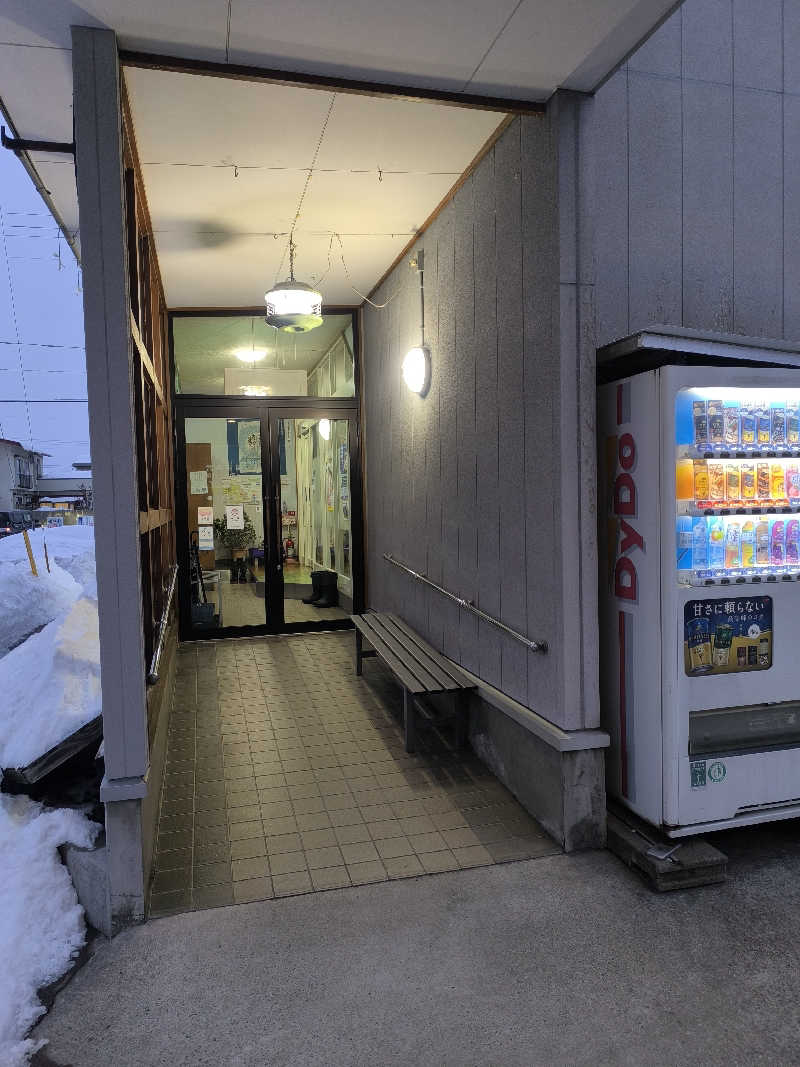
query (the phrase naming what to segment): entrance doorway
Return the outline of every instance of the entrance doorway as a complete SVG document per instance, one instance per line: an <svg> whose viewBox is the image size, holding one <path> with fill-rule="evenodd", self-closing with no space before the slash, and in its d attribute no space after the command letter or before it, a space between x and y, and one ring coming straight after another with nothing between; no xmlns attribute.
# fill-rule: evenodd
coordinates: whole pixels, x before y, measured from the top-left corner
<svg viewBox="0 0 800 1067"><path fill-rule="evenodd" d="M362 607L361 488L357 407L351 402L305 398L296 402L181 400L176 404L178 537L180 576L181 640L336 629L350 626L349 615Z"/></svg>

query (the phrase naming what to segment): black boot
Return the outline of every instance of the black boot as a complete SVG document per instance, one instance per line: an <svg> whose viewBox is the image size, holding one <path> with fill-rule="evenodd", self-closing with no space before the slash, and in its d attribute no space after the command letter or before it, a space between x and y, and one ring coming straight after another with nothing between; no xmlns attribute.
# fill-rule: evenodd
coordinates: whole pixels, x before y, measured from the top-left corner
<svg viewBox="0 0 800 1067"><path fill-rule="evenodd" d="M231 564L230 569L230 583L239 583L239 572L238 563L240 562L236 559L234 559Z"/></svg>
<svg viewBox="0 0 800 1067"><path fill-rule="evenodd" d="M316 608L328 608L338 606L338 597L337 574L331 571L323 571L320 580L321 592L321 596L315 603Z"/></svg>
<svg viewBox="0 0 800 1067"><path fill-rule="evenodd" d="M238 579L240 583L247 583L249 579L247 560L243 558L239 560L239 577Z"/></svg>
<svg viewBox="0 0 800 1067"><path fill-rule="evenodd" d="M302 603L309 604L316 603L322 595L322 591L320 583L320 578L327 572L321 571L314 571L310 574L312 585L312 592L310 596L302 599Z"/></svg>

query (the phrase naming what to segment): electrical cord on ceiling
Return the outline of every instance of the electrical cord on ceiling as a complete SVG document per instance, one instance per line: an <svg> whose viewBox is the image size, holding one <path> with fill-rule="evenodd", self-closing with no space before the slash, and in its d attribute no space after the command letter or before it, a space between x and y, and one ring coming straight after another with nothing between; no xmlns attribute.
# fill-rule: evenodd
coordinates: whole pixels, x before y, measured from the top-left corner
<svg viewBox="0 0 800 1067"><path fill-rule="evenodd" d="M300 197L290 231L288 247L283 254L275 280L277 285L288 250L291 254L293 246L293 237L301 211L321 148L336 99L337 94L333 92L327 114L323 123L314 153Z"/></svg>
<svg viewBox="0 0 800 1067"><path fill-rule="evenodd" d="M376 303L363 293L354 285L346 262L344 256L344 250L341 238L338 233L332 232L331 245L329 249L329 271L331 268L331 257L333 238L337 238L339 245L339 258L340 258L351 289L368 304L377 310L381 310L385 308L397 298L397 296L407 288L407 283L401 284L392 296L388 300L381 304Z"/></svg>

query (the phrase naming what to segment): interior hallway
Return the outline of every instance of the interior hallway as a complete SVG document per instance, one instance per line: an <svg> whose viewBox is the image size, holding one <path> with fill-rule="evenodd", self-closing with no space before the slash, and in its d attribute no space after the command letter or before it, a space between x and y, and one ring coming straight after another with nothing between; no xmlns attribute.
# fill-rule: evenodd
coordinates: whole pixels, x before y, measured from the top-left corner
<svg viewBox="0 0 800 1067"><path fill-rule="evenodd" d="M151 916L549 855L560 849L471 752L453 753L432 730L422 731L417 755L404 752L399 721L401 690L375 660L367 661L363 678L355 677L353 632L184 644L179 655L149 910Z"/></svg>

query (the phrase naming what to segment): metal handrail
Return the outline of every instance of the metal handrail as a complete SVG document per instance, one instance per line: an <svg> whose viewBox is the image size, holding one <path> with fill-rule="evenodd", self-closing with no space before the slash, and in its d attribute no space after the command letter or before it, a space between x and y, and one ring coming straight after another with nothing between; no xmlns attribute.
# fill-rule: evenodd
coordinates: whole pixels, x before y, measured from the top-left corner
<svg viewBox="0 0 800 1067"><path fill-rule="evenodd" d="M158 636L147 679L148 684L155 684L159 677L159 665L162 652L164 639L178 572L178 565L174 564L172 570L165 607L159 625Z"/></svg>
<svg viewBox="0 0 800 1067"><path fill-rule="evenodd" d="M470 612L489 624L535 652L544 653L548 652L548 645L546 641L531 640L513 629L501 621L476 607L473 602L456 595L434 582L426 576L414 570L388 553L384 553L382 558L410 575L416 580L432 588L448 599L458 604L461 608Z"/></svg>

